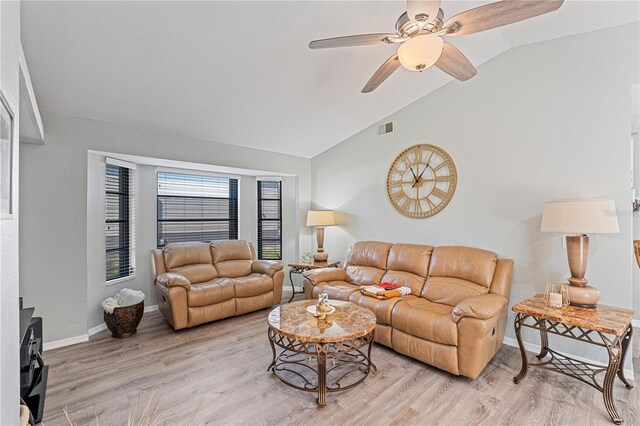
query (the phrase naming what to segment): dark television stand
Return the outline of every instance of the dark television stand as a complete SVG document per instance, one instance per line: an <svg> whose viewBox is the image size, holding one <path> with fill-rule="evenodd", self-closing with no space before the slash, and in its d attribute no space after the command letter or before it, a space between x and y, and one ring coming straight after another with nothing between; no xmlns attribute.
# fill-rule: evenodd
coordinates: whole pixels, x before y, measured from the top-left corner
<svg viewBox="0 0 640 426"><path fill-rule="evenodd" d="M36 308L22 308L22 299L20 299L20 396L29 409L34 421L37 423L41 422L44 412L44 406L46 389L48 374L48 366L44 364L42 357L43 348L42 317L32 317Z"/></svg>

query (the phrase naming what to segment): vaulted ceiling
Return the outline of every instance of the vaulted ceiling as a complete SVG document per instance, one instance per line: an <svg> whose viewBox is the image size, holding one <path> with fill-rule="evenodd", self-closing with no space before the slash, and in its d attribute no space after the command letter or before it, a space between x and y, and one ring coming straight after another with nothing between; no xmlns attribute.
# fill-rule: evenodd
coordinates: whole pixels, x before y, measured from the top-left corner
<svg viewBox="0 0 640 426"><path fill-rule="evenodd" d="M361 88L384 60L394 52L395 46L384 45L311 51L307 44L314 39L361 33L393 32L395 21L406 8L403 1L266 2L22 2L22 41L39 106L45 111L308 157L325 150L452 80L435 67L419 74L400 69L372 94L360 94ZM448 40L462 50L476 66L515 46L613 26L639 20L639 1L568 1L556 12L498 29ZM442 1L445 18L488 1Z"/></svg>

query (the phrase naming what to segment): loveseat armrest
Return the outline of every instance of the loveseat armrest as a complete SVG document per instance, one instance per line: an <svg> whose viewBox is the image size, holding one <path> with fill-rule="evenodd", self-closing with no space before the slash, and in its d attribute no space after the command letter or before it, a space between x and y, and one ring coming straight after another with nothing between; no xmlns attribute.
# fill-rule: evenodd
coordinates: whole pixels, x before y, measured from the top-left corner
<svg viewBox="0 0 640 426"><path fill-rule="evenodd" d="M261 260L257 260L252 262L251 268L253 273L265 274L271 277L277 272L283 269L282 263L275 261Z"/></svg>
<svg viewBox="0 0 640 426"><path fill-rule="evenodd" d="M322 268L305 271L303 274L304 278L308 280L314 286L321 282L336 281L346 281L346 270L342 268Z"/></svg>
<svg viewBox="0 0 640 426"><path fill-rule="evenodd" d="M160 274L156 278L156 282L168 288L173 287L182 287L187 291L191 289L191 284L189 280L184 276L178 273L170 272Z"/></svg>
<svg viewBox="0 0 640 426"><path fill-rule="evenodd" d="M497 294L486 294L478 296L465 299L452 309L452 318L454 322L458 323L458 321L464 317L469 317L484 320L497 316L507 306L508 302L504 296Z"/></svg>

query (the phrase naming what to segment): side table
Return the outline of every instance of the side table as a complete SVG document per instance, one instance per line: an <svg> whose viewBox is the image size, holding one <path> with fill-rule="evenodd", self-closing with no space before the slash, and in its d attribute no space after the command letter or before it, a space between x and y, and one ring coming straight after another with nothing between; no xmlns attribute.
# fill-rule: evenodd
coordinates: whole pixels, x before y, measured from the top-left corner
<svg viewBox="0 0 640 426"><path fill-rule="evenodd" d="M624 421L617 412L612 395L613 384L616 376L631 390L632 386L624 376L624 362L632 334L631 322L634 314L633 310L597 304L597 308L584 308L569 306L562 308L547 307L543 295L535 295L513 306L512 310L516 313L515 324L515 331L522 359L521 371L513 379L517 385L527 376L528 366L534 366L557 372L577 379L595 388L603 393L604 404L614 424L619 424ZM609 360L607 367L578 360L559 353L549 348L548 333L607 348ZM521 335L521 331L523 327L539 330L541 339L541 349L537 357L541 362L529 364ZM596 376L605 371L605 376L602 384L597 381Z"/></svg>
<svg viewBox="0 0 640 426"><path fill-rule="evenodd" d="M289 304L293 299L296 294L302 294L304 290L300 291L296 291L293 280L292 274L302 274L306 271L314 269L327 268L335 268L339 267L340 261L327 261L329 262L299 263L289 263L288 265L290 269L289 272L289 277L292 289L292 293L291 297L288 301Z"/></svg>

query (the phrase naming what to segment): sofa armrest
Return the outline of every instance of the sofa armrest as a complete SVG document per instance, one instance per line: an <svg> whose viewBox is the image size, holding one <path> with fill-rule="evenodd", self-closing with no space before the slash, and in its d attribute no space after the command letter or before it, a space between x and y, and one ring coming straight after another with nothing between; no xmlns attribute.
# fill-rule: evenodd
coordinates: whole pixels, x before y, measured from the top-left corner
<svg viewBox="0 0 640 426"><path fill-rule="evenodd" d="M182 287L187 291L191 289L191 284L189 280L185 277L178 273L169 272L160 274L156 278L156 282L168 288L173 287Z"/></svg>
<svg viewBox="0 0 640 426"><path fill-rule="evenodd" d="M277 272L283 269L283 265L279 262L275 261L261 260L257 260L252 262L251 268L253 273L265 274L271 277Z"/></svg>
<svg viewBox="0 0 640 426"><path fill-rule="evenodd" d="M346 270L342 268L322 268L305 271L303 274L304 278L308 280L314 286L321 282L332 281L346 281Z"/></svg>
<svg viewBox="0 0 640 426"><path fill-rule="evenodd" d="M504 296L497 294L486 294L478 296L472 297L464 300L452 309L452 320L457 323L457 322L464 317L470 317L485 320L497 316L507 306L508 302Z"/></svg>

